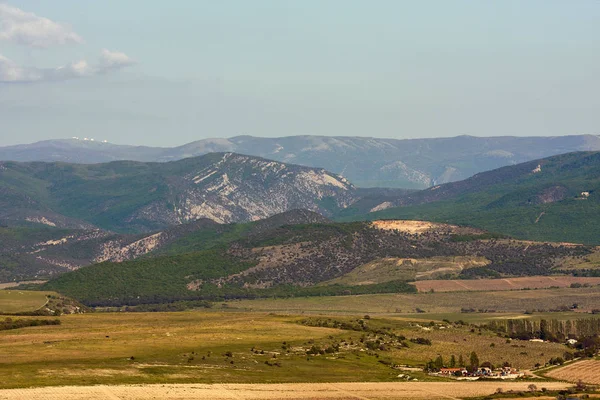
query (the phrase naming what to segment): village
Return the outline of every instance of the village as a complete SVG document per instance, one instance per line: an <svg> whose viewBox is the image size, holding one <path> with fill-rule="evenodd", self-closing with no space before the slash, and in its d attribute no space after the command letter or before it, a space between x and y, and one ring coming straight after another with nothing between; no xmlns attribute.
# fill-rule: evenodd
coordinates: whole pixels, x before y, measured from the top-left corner
<svg viewBox="0 0 600 400"><path fill-rule="evenodd" d="M479 367L471 371L464 367L454 368L442 368L438 371L429 373L429 375L453 378L460 380L478 380L482 378L489 379L515 379L523 377L524 373L512 367L508 366L494 369L488 367Z"/></svg>

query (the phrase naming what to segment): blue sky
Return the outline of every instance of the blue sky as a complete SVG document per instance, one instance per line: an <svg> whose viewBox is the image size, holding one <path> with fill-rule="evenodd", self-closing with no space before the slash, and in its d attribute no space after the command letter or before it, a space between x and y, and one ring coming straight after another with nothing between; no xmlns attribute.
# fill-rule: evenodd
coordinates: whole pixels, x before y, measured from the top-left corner
<svg viewBox="0 0 600 400"><path fill-rule="evenodd" d="M0 0L0 145L83 135L116 143L171 146L209 137L229 137L238 135L281 136L305 134L369 136L403 138L452 136L466 134L479 136L597 134L600 103L600 1L592 0L412 1L292 0L154 1Z"/></svg>

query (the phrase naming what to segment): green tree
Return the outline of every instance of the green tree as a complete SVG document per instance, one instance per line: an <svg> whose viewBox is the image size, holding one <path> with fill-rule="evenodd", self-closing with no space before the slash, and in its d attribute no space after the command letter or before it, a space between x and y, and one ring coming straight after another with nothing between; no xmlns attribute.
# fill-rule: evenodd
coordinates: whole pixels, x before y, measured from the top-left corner
<svg viewBox="0 0 600 400"><path fill-rule="evenodd" d="M458 362L458 366L462 368L465 367L464 359L462 354L460 354L459 357Z"/></svg>
<svg viewBox="0 0 600 400"><path fill-rule="evenodd" d="M435 367L439 370L444 367L443 357L440 355L438 355L434 362Z"/></svg>
<svg viewBox="0 0 600 400"><path fill-rule="evenodd" d="M451 355L450 361L449 362L449 366L450 368L454 368L456 365L456 359L455 355Z"/></svg>
<svg viewBox="0 0 600 400"><path fill-rule="evenodd" d="M479 359L476 353L473 351L470 356L470 367L472 371L476 370L479 366Z"/></svg>

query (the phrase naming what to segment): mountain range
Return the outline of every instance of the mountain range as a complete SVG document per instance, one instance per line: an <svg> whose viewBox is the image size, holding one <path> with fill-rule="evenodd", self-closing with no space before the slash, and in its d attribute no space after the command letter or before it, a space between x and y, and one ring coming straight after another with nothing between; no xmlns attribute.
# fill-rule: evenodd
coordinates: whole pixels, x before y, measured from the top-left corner
<svg viewBox="0 0 600 400"><path fill-rule="evenodd" d="M418 139L388 139L365 137L294 136L275 138L240 136L224 139L206 139L171 148L117 145L98 141L79 139L53 140L14 146L0 147L0 160L82 163L102 163L120 160L147 162L167 162L217 152L233 152L316 168L322 168L345 177L359 187L395 187L423 189L431 186L465 179L477 173L501 167L568 152L600 150L600 137L593 135L574 135L558 137L483 137L463 136L448 138Z"/></svg>
<svg viewBox="0 0 600 400"><path fill-rule="evenodd" d="M347 272L361 265L350 262L356 257L365 262L364 254L376 254L378 250L370 244L364 253L357 253L364 225L340 224L332 221L399 219L428 221L472 227L478 236L495 237L506 235L527 240L600 244L600 206L600 152L575 152L505 167L477 174L466 180L439 185L420 191L397 189L359 189L342 177L322 169L311 168L232 153L216 153L164 163L123 161L100 164L79 164L31 162L0 162L0 281L49 277L96 263L118 263L161 256L177 256L226 247L229 255L240 261L239 268L254 259L247 251L279 242L280 238L288 237L290 246L270 257L288 257L276 270L281 272L302 257L314 269L310 274L321 273L335 265ZM332 232L343 233L344 238L330 243L329 247L305 253L303 243L331 237ZM250 237L262 246L234 245ZM386 243L384 236L368 236L369 243ZM291 280L273 280L279 284L301 283L299 276ZM306 276L303 285L319 284ZM275 228L294 225L279 234ZM435 241L425 246L436 248L441 245ZM318 223L318 230L305 228ZM332 254L338 254L335 261L328 260ZM447 256L443 251L430 256ZM476 229L494 232L485 235ZM343 246L340 254L334 247Z"/></svg>

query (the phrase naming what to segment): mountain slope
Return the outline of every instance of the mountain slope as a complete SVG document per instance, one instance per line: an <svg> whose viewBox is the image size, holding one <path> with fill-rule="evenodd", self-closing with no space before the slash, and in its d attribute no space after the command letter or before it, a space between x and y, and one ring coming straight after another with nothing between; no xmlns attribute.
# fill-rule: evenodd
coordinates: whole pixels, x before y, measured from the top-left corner
<svg viewBox="0 0 600 400"><path fill-rule="evenodd" d="M525 163L478 174L463 181L436 186L426 190L409 194L395 200L394 205L401 206L367 214L367 219L394 218L410 218L439 221L469 225L526 239L575 242L579 243L600 244L600 227L597 223L600 219L600 152L576 152Z"/></svg>
<svg viewBox="0 0 600 400"><path fill-rule="evenodd" d="M584 246L568 246L516 241L496 238L480 230L449 225L406 221L383 221L371 223L366 222L344 223L321 222L291 225L268 225L260 227L255 223L238 224L229 231L226 238L216 235L207 246L206 237L194 237L184 238L185 246L171 247L169 254L119 263L107 262L86 267L65 274L43 285L45 290L54 290L76 298L88 305L117 305L168 302L181 300L300 295L343 294L414 291L407 281L443 276L455 278L492 277L549 274L566 259L573 260L591 253L591 249ZM386 265L386 279L378 283L362 283L349 286L334 283L336 279L373 265ZM424 274L417 275L415 269L418 264L423 270ZM455 266L452 270L445 268L448 264Z"/></svg>
<svg viewBox="0 0 600 400"><path fill-rule="evenodd" d="M106 262L119 262L160 255L173 255L204 250L246 237L252 237L284 225L320 223L329 223L327 219L319 214L305 210L291 210L260 221L242 224L219 224L209 219L201 219L188 223L174 226L160 231L144 234L117 234L96 229L90 230L61 229L50 227L0 227L0 282L19 281L37 279L45 279L95 263Z"/></svg>
<svg viewBox="0 0 600 400"><path fill-rule="evenodd" d="M202 218L209 218L220 223L256 220L289 210L302 208L328 215L356 201L356 190L346 179L321 169L304 167L231 153L213 153L203 156L165 163L146 163L123 161L101 164L29 163L0 162L0 219L11 223L36 222L52 226L90 229L95 227L118 232L149 232Z"/></svg>
<svg viewBox="0 0 600 400"><path fill-rule="evenodd" d="M480 172L567 152L600 150L600 137L592 135L557 137L482 137L462 136L450 138L412 139L405 140L358 137L295 136L275 138L264 138L248 136L240 136L227 139L206 139L171 148L160 148L124 146L72 139L40 142L29 145L12 146L0 148L0 160L31 161L62 161L78 163L107 162L116 160L155 161L172 161L214 152L233 152L325 169L344 176L360 187L390 187L423 188L443 183L461 180Z"/></svg>

